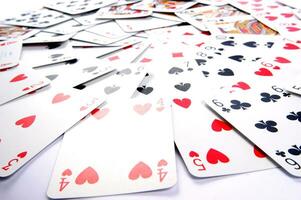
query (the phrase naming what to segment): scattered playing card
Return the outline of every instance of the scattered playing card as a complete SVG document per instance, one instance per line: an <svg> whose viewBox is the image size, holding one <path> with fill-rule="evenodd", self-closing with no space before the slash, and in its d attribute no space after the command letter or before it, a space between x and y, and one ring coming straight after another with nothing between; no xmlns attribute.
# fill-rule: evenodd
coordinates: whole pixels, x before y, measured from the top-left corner
<svg viewBox="0 0 301 200"><path fill-rule="evenodd" d="M12 40L8 40L1 42L0 43L0 69L5 69L17 66L19 63L22 47L22 41L20 40L10 39Z"/></svg>
<svg viewBox="0 0 301 200"><path fill-rule="evenodd" d="M28 38L40 32L40 30L36 29L31 29L26 27L10 26L0 25L0 40L7 40L11 38L19 38L23 39L23 40Z"/></svg>

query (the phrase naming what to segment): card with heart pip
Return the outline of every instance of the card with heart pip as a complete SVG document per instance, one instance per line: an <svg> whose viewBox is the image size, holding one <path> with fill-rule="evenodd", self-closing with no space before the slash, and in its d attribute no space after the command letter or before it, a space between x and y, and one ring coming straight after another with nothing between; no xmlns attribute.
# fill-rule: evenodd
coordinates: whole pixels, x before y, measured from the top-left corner
<svg viewBox="0 0 301 200"><path fill-rule="evenodd" d="M6 24L22 26L40 28L45 28L71 19L71 17L62 13L46 9L40 9L42 10L30 11L22 13L15 17L14 17L3 19L3 22Z"/></svg>
<svg viewBox="0 0 301 200"><path fill-rule="evenodd" d="M107 6L116 2L115 0L106 0L108 1L100 0L88 0L90 1L84 0L76 0L78 1L71 0L61 1L63 0L58 0L45 5L45 7L59 11L67 14L74 15L85 13L95 10L99 9L99 8Z"/></svg>
<svg viewBox="0 0 301 200"><path fill-rule="evenodd" d="M0 105L1 105L19 97L34 91L49 84L49 80L33 70L29 67L19 66L5 71L1 71L0 74L1 96L0 94Z"/></svg>
<svg viewBox="0 0 301 200"><path fill-rule="evenodd" d="M23 41L19 40L11 39L13 40L8 40L1 42L0 43L0 69L5 69L17 66L19 64L19 60L21 55L22 47L22 42Z"/></svg>
<svg viewBox="0 0 301 200"><path fill-rule="evenodd" d="M301 177L300 142L300 135L298 134L301 127L300 115L301 115L300 97L291 94L275 84L272 83L267 86L253 84L252 89L245 91L229 93L230 92L221 92L206 99L206 103L233 126L241 133L266 153L271 158L290 174L297 177Z"/></svg>
<svg viewBox="0 0 301 200"><path fill-rule="evenodd" d="M153 13L151 12L153 11L145 10L132 9L132 4L126 4L128 5L119 6L115 6L105 7L101 9L98 10L97 14L97 18L102 19L115 19L132 18L136 18L149 16Z"/></svg>

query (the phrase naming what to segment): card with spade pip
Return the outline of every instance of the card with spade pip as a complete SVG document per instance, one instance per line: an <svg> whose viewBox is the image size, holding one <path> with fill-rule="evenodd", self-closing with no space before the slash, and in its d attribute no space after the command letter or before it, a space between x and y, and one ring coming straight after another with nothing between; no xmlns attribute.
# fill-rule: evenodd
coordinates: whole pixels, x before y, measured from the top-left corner
<svg viewBox="0 0 301 200"><path fill-rule="evenodd" d="M49 80L46 78L42 76L37 72L28 67L19 66L14 68L3 71L0 71L0 83L1 87L0 104L1 105L19 97L34 91L49 84Z"/></svg>
<svg viewBox="0 0 301 200"><path fill-rule="evenodd" d="M3 69L5 69L17 66L19 64L19 60L21 55L22 47L22 42L21 40L11 39L12 40L8 40L1 42L0 43L0 70Z"/></svg>
<svg viewBox="0 0 301 200"><path fill-rule="evenodd" d="M46 9L40 9L42 10L31 11L20 13L18 16L14 17L6 18L2 20L5 24L30 27L39 28L45 28L53 25L58 24L71 19L71 17L62 13Z"/></svg>
<svg viewBox="0 0 301 200"><path fill-rule="evenodd" d="M118 99L110 100L107 105L91 112L91 115L80 124L66 133L60 151L50 182L47 194L50 198L67 198L101 196L148 191L168 188L173 186L177 182L176 170L170 107L160 96L155 96L149 93L152 97L144 95L133 99ZM86 148L77 148L84 144ZM107 131L99 132L100 129ZM77 162L80 158L81 162Z"/></svg>
<svg viewBox="0 0 301 200"><path fill-rule="evenodd" d="M239 131L242 134L255 144L262 150L272 159L286 171L290 174L297 177L301 177L300 142L300 136L298 133L301 126L300 113L301 115L300 97L293 95L277 85L272 83L265 86L253 83L253 85L249 90L231 93L227 92L221 92L205 99L206 103L216 112Z"/></svg>

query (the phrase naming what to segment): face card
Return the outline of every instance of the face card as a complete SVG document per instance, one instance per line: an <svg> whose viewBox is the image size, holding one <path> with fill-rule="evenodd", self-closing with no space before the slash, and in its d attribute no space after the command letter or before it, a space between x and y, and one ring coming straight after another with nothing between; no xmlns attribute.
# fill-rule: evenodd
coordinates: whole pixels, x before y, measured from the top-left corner
<svg viewBox="0 0 301 200"><path fill-rule="evenodd" d="M0 24L0 40L7 40L11 38L19 38L23 39L23 40L28 38L40 32L40 30L36 29L31 29L26 27L10 26L1 26Z"/></svg>
<svg viewBox="0 0 301 200"><path fill-rule="evenodd" d="M170 108L161 98L141 98L129 99L115 101L111 100L104 107L94 110L88 118L65 135L64 139L48 189L47 195L52 198L66 198L99 196L139 192L162 189L171 187L177 182L175 163L175 157ZM77 148L84 143L88 143L87 148ZM99 127L106 131L99 133ZM131 141L127 138L135 138ZM76 151L76 157L72 156ZM118 146L118 150L113 146ZM78 159L82 160L78 164ZM120 184L120 188L115 186ZM98 159L94 159L96 155Z"/></svg>
<svg viewBox="0 0 301 200"><path fill-rule="evenodd" d="M6 177L12 174L35 156L48 145L78 122L96 107L105 101L104 100L90 95L84 92L69 88L55 87L51 88L47 87L34 94L22 98L0 107L1 116L7 116L2 118L1 119L1 131L0 135L1 141L0 150L0 177ZM17 108L19 112L15 112Z"/></svg>
<svg viewBox="0 0 301 200"><path fill-rule="evenodd" d="M195 27L201 30L209 30L204 26L204 22L212 22L217 21L218 18L222 18L222 19L230 17L237 17L241 16L246 15L246 14L231 6L227 5L218 7L212 6L208 6L196 8L189 9L174 13L178 16Z"/></svg>
<svg viewBox="0 0 301 200"><path fill-rule="evenodd" d="M119 6L115 6L105 7L101 9L98 10L97 14L97 18L102 19L117 19L132 18L136 18L150 16L152 13L152 11L146 10L142 10L132 9L132 4L126 4L128 5Z"/></svg>
<svg viewBox="0 0 301 200"><path fill-rule="evenodd" d="M1 71L0 74L1 93L0 100L0 105L1 105L19 97L34 91L49 84L49 80L41 75L30 68L26 68L21 66L3 71Z"/></svg>
<svg viewBox="0 0 301 200"><path fill-rule="evenodd" d="M206 103L245 136L253 142L285 170L292 175L297 177L301 177L300 169L301 171L299 152L300 148L298 130L300 130L300 97L294 96L275 84L272 83L267 86L258 85L254 84L251 89L247 91L230 93L228 92L218 94L206 99Z"/></svg>
<svg viewBox="0 0 301 200"><path fill-rule="evenodd" d="M59 24L43 30L43 31L53 33L66 35L67 34L74 34L80 31L88 28L90 26L84 25L74 20L69 20L69 21Z"/></svg>
<svg viewBox="0 0 301 200"><path fill-rule="evenodd" d="M245 34L266 35L275 35L278 33L277 32L255 19L248 17L246 17L250 19L238 19L234 21L233 20L209 23L205 23L205 24L210 32L212 32L216 34L222 34L220 33L227 34Z"/></svg>
<svg viewBox="0 0 301 200"><path fill-rule="evenodd" d="M34 35L34 36L29 38L25 40L23 40L23 44L33 44L50 43L61 43L66 41L70 39L74 34L68 34L64 35L52 33L42 32L40 32Z"/></svg>
<svg viewBox="0 0 301 200"><path fill-rule="evenodd" d="M152 29L166 27L176 25L181 23L182 22L166 20L160 18L152 17L151 16L149 17L138 19L128 19L116 20L116 23L126 32L138 32L140 31Z"/></svg>
<svg viewBox="0 0 301 200"><path fill-rule="evenodd" d="M71 17L67 15L62 14L62 13L50 10L44 9L40 9L42 10L30 11L22 13L15 17L7 18L0 21L2 21L6 24L22 26L40 28L45 28L53 25L58 24L71 19Z"/></svg>
<svg viewBox="0 0 301 200"><path fill-rule="evenodd" d="M107 6L117 1L113 0L109 0L107 1L101 0L92 0L88 1L84 0L80 0L74 1L75 0L59 1L52 2L46 5L45 6L45 7L59 11L65 13L72 15L76 15L89 12L95 10L99 9L99 8Z"/></svg>
<svg viewBox="0 0 301 200"><path fill-rule="evenodd" d="M13 40L9 40L1 42L0 43L0 69L4 69L13 67L18 65L21 53L22 47L22 41L20 40L11 39Z"/></svg>
<svg viewBox="0 0 301 200"><path fill-rule="evenodd" d="M165 0L146 0L139 3L134 4L133 7L134 9L145 10L149 10L157 12L175 12L186 9L196 4L196 2L183 1Z"/></svg>

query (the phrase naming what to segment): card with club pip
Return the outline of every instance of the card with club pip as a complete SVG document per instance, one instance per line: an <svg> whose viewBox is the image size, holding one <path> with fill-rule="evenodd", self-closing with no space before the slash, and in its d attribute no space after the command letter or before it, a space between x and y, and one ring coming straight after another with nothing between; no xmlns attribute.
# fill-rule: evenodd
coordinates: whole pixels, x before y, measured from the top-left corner
<svg viewBox="0 0 301 200"><path fill-rule="evenodd" d="M0 107L0 111L1 115L5 115L5 113L11 113L0 119L1 132L0 135L1 142L0 149L0 177L6 177L12 174L35 156L48 145L78 122L96 107L103 103L104 99L90 95L84 92L72 88L52 87L46 87L46 88L28 96L22 98ZM18 112L15 112L17 108Z"/></svg>
<svg viewBox="0 0 301 200"><path fill-rule="evenodd" d="M34 91L49 84L49 80L33 70L29 67L19 66L14 68L3 71L0 71L0 83L1 87L0 104L1 105L19 97Z"/></svg>
<svg viewBox="0 0 301 200"><path fill-rule="evenodd" d="M271 158L290 174L297 177L301 177L300 142L300 137L298 133L301 126L300 113L301 115L300 97L291 94L275 84L271 83L266 86L253 84L252 88L246 91L237 92L231 93L227 92L216 94L205 100L207 104L246 137L261 149Z"/></svg>
<svg viewBox="0 0 301 200"><path fill-rule="evenodd" d="M58 0L45 5L45 7L59 11L65 13L72 15L76 15L89 12L95 10L99 9L99 8L107 6L116 2L115 0L106 0L108 1L100 0L88 0L90 1L84 0L76 0L78 1L71 0L61 1L63 0Z"/></svg>
<svg viewBox="0 0 301 200"><path fill-rule="evenodd" d="M102 8L97 11L97 18L102 19L115 19L132 18L136 18L149 16L153 13L151 12L153 11L145 10L132 9L132 4L126 4L128 5L118 6L113 5L115 6L106 7Z"/></svg>
<svg viewBox="0 0 301 200"><path fill-rule="evenodd" d="M130 32L130 33L134 32L138 32L140 31L153 29L158 28L166 27L176 25L181 23L182 22L167 20L150 16L148 17L147 17L139 19L122 19L116 20L116 23L126 32Z"/></svg>
<svg viewBox="0 0 301 200"><path fill-rule="evenodd" d="M192 1L193 2L188 1L184 1L166 0L145 0L141 2L134 4L133 7L134 9L145 10L149 10L157 12L175 12L183 10L188 8L196 4L196 2Z"/></svg>
<svg viewBox="0 0 301 200"><path fill-rule="evenodd" d="M19 61L22 49L22 42L21 40L11 39L12 40L8 40L1 42L0 43L0 69L5 69L17 66L19 63Z"/></svg>
<svg viewBox="0 0 301 200"><path fill-rule="evenodd" d="M7 40L11 38L19 38L23 39L23 40L28 38L36 34L41 31L38 29L31 29L26 27L12 26L6 26L0 25L0 40Z"/></svg>
<svg viewBox="0 0 301 200"><path fill-rule="evenodd" d="M40 28L45 28L71 19L71 17L62 13L46 9L40 9L42 10L30 11L22 13L15 17L12 17L1 20L2 22L6 24L22 26Z"/></svg>

